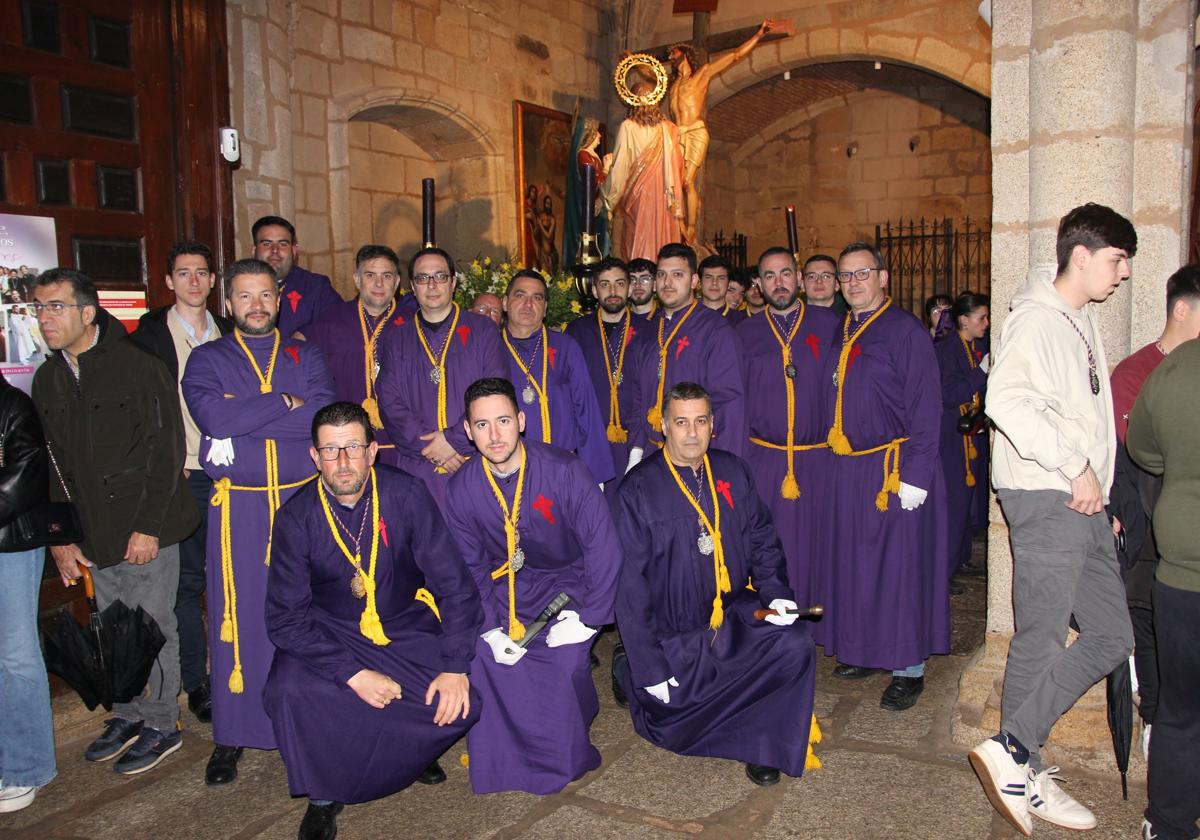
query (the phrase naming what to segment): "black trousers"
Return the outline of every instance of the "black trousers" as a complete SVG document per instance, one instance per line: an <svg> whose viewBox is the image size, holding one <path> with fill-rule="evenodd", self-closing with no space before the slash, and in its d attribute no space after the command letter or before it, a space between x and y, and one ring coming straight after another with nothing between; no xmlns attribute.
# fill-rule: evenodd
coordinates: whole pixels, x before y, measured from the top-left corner
<svg viewBox="0 0 1200 840"><path fill-rule="evenodd" d="M1200 702L1200 623L1195 619L1200 612L1200 593L1177 589L1156 581L1153 592L1154 614L1160 680L1158 702L1151 735L1148 786L1149 804L1145 812L1159 840L1191 840L1200 835L1197 824L1200 819Z"/></svg>
<svg viewBox="0 0 1200 840"><path fill-rule="evenodd" d="M1138 693L1139 697L1138 712L1143 724L1153 724L1158 703L1159 679L1153 609L1131 605L1129 611L1134 634L1135 646L1133 655L1138 684Z"/></svg>
<svg viewBox="0 0 1200 840"><path fill-rule="evenodd" d="M190 693L208 682L206 634L203 614L204 594L206 587L205 559L208 510L212 481L202 469L191 471L186 483L195 500L202 523L188 539L180 543L180 570L175 609L179 638L180 672L182 688Z"/></svg>

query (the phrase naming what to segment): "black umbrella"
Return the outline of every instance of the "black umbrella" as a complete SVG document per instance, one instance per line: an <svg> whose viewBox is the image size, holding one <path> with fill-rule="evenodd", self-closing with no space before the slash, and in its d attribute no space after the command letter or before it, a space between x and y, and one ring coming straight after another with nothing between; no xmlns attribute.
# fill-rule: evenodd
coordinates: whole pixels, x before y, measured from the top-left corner
<svg viewBox="0 0 1200 840"><path fill-rule="evenodd" d="M1127 774L1129 763L1132 733L1132 687L1129 661L1125 660L1106 677L1107 720L1112 739L1117 767L1120 772L1123 798L1128 801Z"/></svg>
<svg viewBox="0 0 1200 840"><path fill-rule="evenodd" d="M132 610L118 599L99 612L90 569L81 566L89 612L88 628L81 627L66 612L60 612L44 623L41 632L47 670L59 676L77 691L89 710L101 705L110 711L113 704L129 702L142 692L165 639L156 622L139 607Z"/></svg>

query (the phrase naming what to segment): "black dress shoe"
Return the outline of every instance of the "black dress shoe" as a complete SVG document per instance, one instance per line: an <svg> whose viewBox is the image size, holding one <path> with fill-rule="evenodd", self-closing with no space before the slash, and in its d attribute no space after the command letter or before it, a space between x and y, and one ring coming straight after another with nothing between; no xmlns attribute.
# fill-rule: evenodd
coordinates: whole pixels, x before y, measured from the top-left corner
<svg viewBox="0 0 1200 840"><path fill-rule="evenodd" d="M212 717L212 703L209 683L205 683L196 689L188 692L188 707L198 720L203 723L211 723Z"/></svg>
<svg viewBox="0 0 1200 840"><path fill-rule="evenodd" d="M892 711L902 711L911 708L917 701L924 688L924 677L912 677L894 676L883 693L880 704L881 708Z"/></svg>
<svg viewBox="0 0 1200 840"><path fill-rule="evenodd" d="M746 766L746 775L754 784L765 787L773 785L779 782L780 778L780 771L775 768L748 763Z"/></svg>
<svg viewBox="0 0 1200 840"><path fill-rule="evenodd" d="M623 645L618 644L614 649L612 661L612 677L611 681L614 700L618 706L625 709L629 709L629 703L622 684L621 677L621 672L628 669L628 659Z"/></svg>
<svg viewBox="0 0 1200 840"><path fill-rule="evenodd" d="M243 747L229 747L217 745L214 750L207 764L205 774L205 781L207 785L212 786L224 785L232 782L237 778L237 764L243 752Z"/></svg>
<svg viewBox="0 0 1200 840"><path fill-rule="evenodd" d="M443 769L437 761L433 761L416 779L415 782L427 785L434 785L439 784L445 781L447 777Z"/></svg>
<svg viewBox="0 0 1200 840"><path fill-rule="evenodd" d="M334 840L337 835L336 817L344 808L343 803L333 802L326 805L315 805L310 802L299 828L298 840Z"/></svg>
<svg viewBox="0 0 1200 840"><path fill-rule="evenodd" d="M880 671L882 669L843 664L839 664L833 670L833 676L845 679L862 679Z"/></svg>

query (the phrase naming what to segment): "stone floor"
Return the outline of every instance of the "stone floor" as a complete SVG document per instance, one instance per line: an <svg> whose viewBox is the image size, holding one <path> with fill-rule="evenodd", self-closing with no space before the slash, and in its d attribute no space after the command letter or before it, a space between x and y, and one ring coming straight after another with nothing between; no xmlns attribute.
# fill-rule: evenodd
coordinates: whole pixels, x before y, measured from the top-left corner
<svg viewBox="0 0 1200 840"><path fill-rule="evenodd" d="M825 738L816 750L825 767L768 789L754 787L736 762L679 757L654 748L633 733L627 714L615 705L607 686L612 636L606 633L596 648L603 664L595 673L602 707L591 734L603 757L603 765L555 796L541 798L519 793L473 796L459 759L464 745L452 747L443 762L450 779L436 788L418 786L383 800L347 808L339 819L340 838L591 840L601 838L634 838L638 840L760 838L998 840L1020 836L993 812L966 760L965 749L949 740L957 681L970 653L982 641L985 604L984 581L970 581L967 594L955 598L954 653L929 662L926 691L917 706L905 713L888 713L877 706L887 679L883 674L853 683L831 678L832 659L820 660L815 707ZM101 716L86 712L72 695L62 695L55 702L60 774L25 812L0 816L0 837L138 840L142 838L254 838L276 840L294 837L306 803L288 798L284 769L277 754L247 751L236 783L224 789L206 789L201 776L211 748L211 730L184 712L185 746L152 773L128 779L114 774L110 764L88 765L80 758L85 745L98 729ZM1069 768L1066 790L1097 812L1100 824L1088 840L1137 838L1145 796L1144 775L1131 783L1130 800L1122 802L1118 777ZM1075 834L1039 821L1034 828L1038 838L1064 838Z"/></svg>

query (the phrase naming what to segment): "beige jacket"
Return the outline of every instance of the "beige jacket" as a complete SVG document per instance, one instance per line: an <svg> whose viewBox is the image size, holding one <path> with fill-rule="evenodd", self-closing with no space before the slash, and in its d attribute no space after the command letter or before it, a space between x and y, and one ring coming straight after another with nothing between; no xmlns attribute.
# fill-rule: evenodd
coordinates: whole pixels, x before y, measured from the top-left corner
<svg viewBox="0 0 1200 840"><path fill-rule="evenodd" d="M1115 459L1115 423L1107 364L1092 303L1073 310L1054 288L1054 266L1037 266L1013 300L988 377L986 412L998 429L993 446L991 476L996 489L1054 489L1070 493L1070 481L1090 463L1102 487L1107 503ZM1100 391L1093 396L1089 379L1088 351L1083 337L1092 347Z"/></svg>

